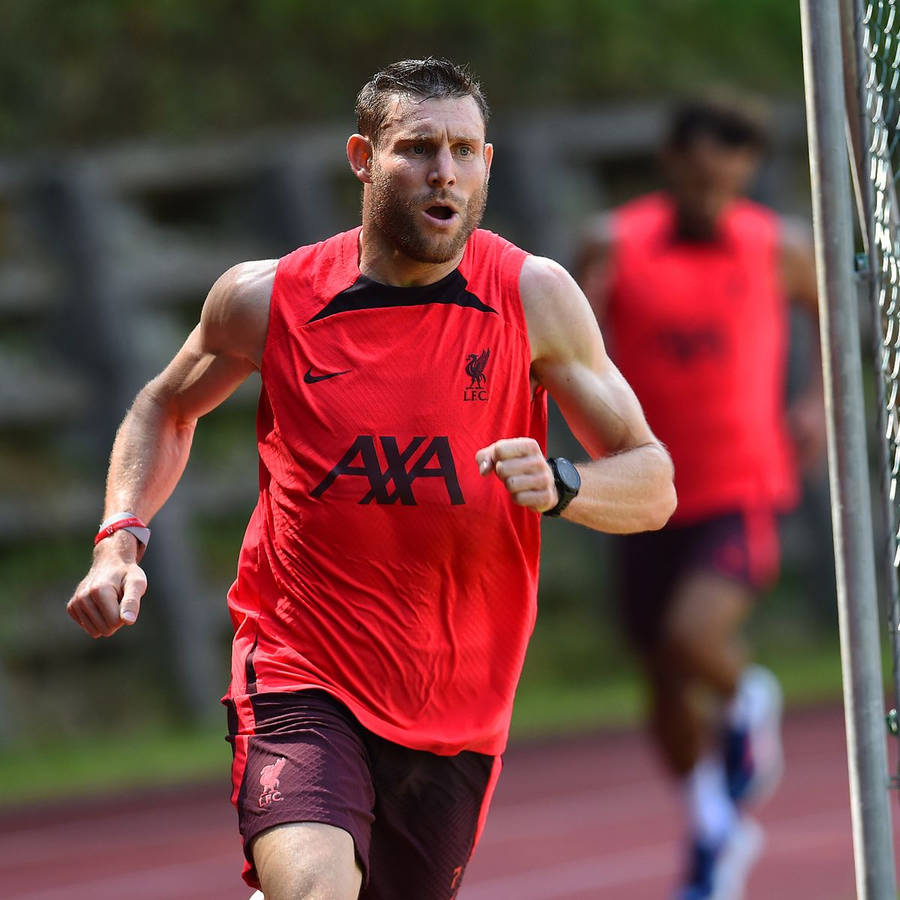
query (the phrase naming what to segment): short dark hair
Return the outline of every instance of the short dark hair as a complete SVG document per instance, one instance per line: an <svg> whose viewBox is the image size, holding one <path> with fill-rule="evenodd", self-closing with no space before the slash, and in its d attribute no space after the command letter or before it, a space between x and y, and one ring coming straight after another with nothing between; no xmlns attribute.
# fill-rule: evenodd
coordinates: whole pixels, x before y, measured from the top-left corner
<svg viewBox="0 0 900 900"><path fill-rule="evenodd" d="M665 143L667 150L684 151L698 138L710 138L720 144L733 149L747 149L762 152L766 149L769 139L764 112L749 101L744 102L728 99L705 98L686 101L679 105L672 114Z"/></svg>
<svg viewBox="0 0 900 900"><path fill-rule="evenodd" d="M479 83L466 66L461 66L445 59L428 57L423 59L409 59L396 62L376 73L360 90L356 103L357 131L377 143L387 115L389 98L397 94L427 99L471 96L476 101L486 126L489 118L490 112Z"/></svg>

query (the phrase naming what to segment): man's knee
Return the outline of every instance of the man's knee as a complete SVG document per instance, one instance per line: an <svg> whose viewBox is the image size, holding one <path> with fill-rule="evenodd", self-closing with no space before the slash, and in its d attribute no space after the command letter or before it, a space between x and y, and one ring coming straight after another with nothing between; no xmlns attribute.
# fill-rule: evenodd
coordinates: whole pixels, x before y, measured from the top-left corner
<svg viewBox="0 0 900 900"><path fill-rule="evenodd" d="M707 658L719 652L728 655L731 651L730 643L735 640L751 606L752 596L746 585L709 573L697 573L682 584L676 592L663 624L662 637L662 648L664 652L688 664L699 657Z"/></svg>
<svg viewBox="0 0 900 900"><path fill-rule="evenodd" d="M344 830L330 825L315 823L297 823L277 826L263 832L254 839L251 845L251 853L264 895L266 900L357 900L361 886L362 873L356 859L353 838Z"/></svg>
<svg viewBox="0 0 900 900"><path fill-rule="evenodd" d="M697 661L714 652L719 645L718 635L713 635L702 617L674 616L667 621L659 642L659 658L663 666L684 676L693 676Z"/></svg>

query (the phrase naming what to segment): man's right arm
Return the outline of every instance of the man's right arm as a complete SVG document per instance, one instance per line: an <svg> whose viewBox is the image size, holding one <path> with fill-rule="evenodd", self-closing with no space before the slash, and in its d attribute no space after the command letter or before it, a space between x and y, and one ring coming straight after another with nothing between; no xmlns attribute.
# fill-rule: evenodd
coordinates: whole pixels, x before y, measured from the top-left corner
<svg viewBox="0 0 900 900"><path fill-rule="evenodd" d="M169 365L140 391L119 429L112 450L108 474L104 518L118 512L129 512L148 522L170 496L182 474L187 461L197 420L224 401L261 363L267 327L269 305L277 260L270 260L236 265L217 280L204 303L200 321ZM66 606L71 617L92 637L109 636L123 625L135 622L147 579L138 565L138 542L129 532L121 530L95 545L92 567Z"/></svg>

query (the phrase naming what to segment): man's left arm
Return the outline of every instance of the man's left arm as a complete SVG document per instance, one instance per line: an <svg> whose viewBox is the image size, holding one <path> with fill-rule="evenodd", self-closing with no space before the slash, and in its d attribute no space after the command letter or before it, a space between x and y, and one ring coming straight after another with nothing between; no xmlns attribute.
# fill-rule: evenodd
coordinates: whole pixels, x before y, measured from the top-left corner
<svg viewBox="0 0 900 900"><path fill-rule="evenodd" d="M809 318L813 350L809 355L809 369L803 386L788 408L788 419L798 464L803 472L817 472L825 460L825 431L824 392L819 335L817 278L814 254L808 230L792 220L783 220L779 247L782 282L785 293L789 300Z"/></svg>
<svg viewBox="0 0 900 900"><path fill-rule="evenodd" d="M570 275L558 264L545 258L529 257L522 268L520 288L532 352L532 376L549 391L591 460L575 463L581 478L581 490L563 512L562 517L594 529L614 533L627 533L662 528L676 507L672 462L667 452L652 434L634 393L608 357L598 325L585 296ZM515 502L541 513L557 505L558 496L552 473L536 442L528 437L501 440L479 451L476 458L483 476L492 472L503 481Z"/></svg>

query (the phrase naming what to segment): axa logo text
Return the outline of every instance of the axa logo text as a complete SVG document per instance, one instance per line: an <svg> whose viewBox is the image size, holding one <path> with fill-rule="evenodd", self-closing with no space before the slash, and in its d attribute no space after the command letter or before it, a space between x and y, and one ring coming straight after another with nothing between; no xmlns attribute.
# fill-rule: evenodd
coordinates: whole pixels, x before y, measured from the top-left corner
<svg viewBox="0 0 900 900"><path fill-rule="evenodd" d="M369 488L359 499L358 503L417 505L413 485L418 478L443 478L449 502L454 506L465 502L459 481L449 439L446 435L429 439L424 436L413 437L403 449L395 436L359 435L338 462L312 491L312 497L322 497L340 476L366 479Z"/></svg>

